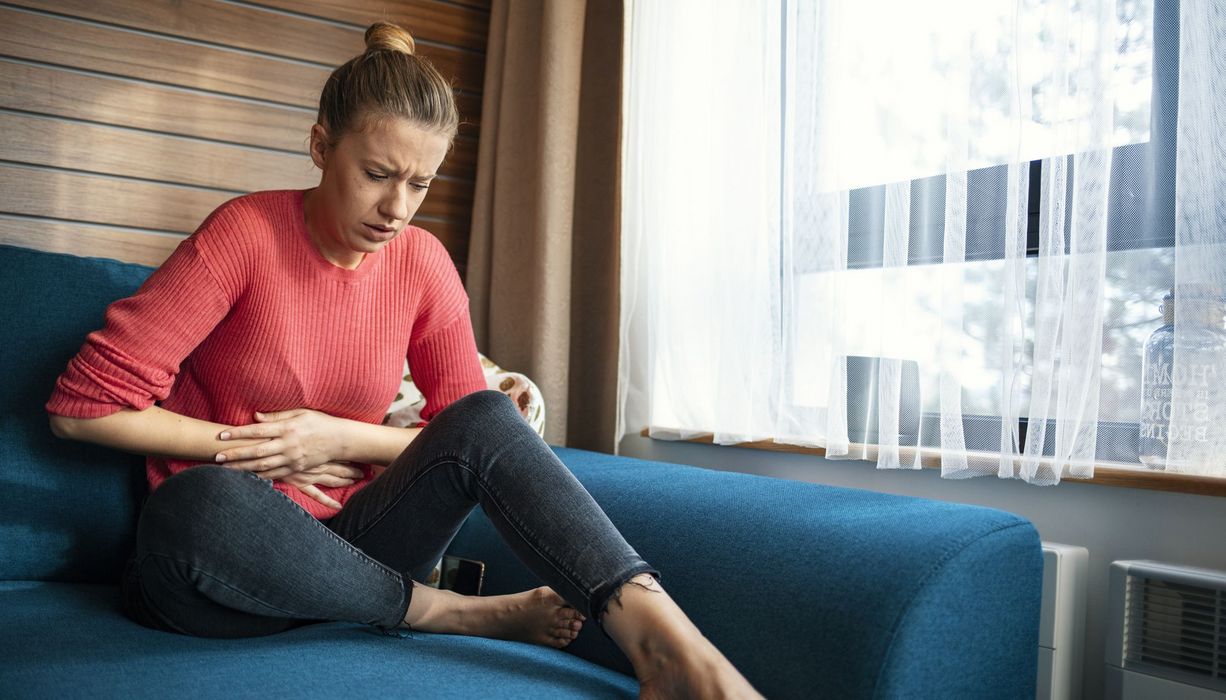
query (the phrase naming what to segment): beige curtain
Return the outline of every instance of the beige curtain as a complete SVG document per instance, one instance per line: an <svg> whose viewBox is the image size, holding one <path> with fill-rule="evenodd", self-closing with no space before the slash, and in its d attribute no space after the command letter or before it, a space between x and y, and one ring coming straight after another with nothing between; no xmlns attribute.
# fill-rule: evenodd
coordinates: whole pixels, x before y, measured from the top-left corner
<svg viewBox="0 0 1226 700"><path fill-rule="evenodd" d="M547 410L546 438L550 443L612 452L615 440L619 264L619 158L623 9L622 0L497 0L492 8L482 111L479 161L472 233L466 278L478 348L503 367L529 375L543 391Z"/></svg>

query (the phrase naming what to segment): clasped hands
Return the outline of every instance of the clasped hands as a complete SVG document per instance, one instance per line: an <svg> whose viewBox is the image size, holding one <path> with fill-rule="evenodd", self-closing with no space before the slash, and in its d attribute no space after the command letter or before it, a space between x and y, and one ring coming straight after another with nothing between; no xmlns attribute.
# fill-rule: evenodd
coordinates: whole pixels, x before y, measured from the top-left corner
<svg viewBox="0 0 1226 700"><path fill-rule="evenodd" d="M216 455L215 461L229 468L252 472L261 478L289 483L303 493L326 506L338 509L342 506L321 491L318 486L333 487L350 485L364 476L363 471L344 462L344 447L342 438L345 420L311 409L294 409L271 413L256 412L257 423L230 428L218 434L220 440L263 440L259 443L223 450Z"/></svg>

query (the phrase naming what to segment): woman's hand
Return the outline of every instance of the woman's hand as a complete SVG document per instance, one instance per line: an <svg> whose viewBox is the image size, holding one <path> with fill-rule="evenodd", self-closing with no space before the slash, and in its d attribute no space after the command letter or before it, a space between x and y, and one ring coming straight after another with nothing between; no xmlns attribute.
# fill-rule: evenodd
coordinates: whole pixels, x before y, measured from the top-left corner
<svg viewBox="0 0 1226 700"><path fill-rule="evenodd" d="M349 465L331 462L327 462L318 466L281 477L279 480L292 485L303 493L324 505L339 510L342 505L322 492L316 485L331 487L348 486L364 476L363 470Z"/></svg>
<svg viewBox="0 0 1226 700"><path fill-rule="evenodd" d="M222 432L218 437L222 440L251 439L265 438L263 443L224 450L216 455L216 461L230 468L253 472L262 478L275 480L332 462L344 460L342 435L349 421L309 409L295 409L272 413L255 413L258 423L235 427Z"/></svg>

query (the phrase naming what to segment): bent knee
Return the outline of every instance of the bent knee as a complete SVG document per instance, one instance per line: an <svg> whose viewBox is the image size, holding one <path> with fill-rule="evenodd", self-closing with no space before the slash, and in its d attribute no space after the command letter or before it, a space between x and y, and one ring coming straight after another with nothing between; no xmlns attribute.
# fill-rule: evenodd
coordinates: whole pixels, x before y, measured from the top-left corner
<svg viewBox="0 0 1226 700"><path fill-rule="evenodd" d="M499 391L485 390L466 395L450 404L430 421L423 436L423 445L428 444L435 451L445 453L465 453L476 446L494 447L523 439L535 438L539 439L535 431L522 416L511 399Z"/></svg>
<svg viewBox="0 0 1226 700"><path fill-rule="evenodd" d="M453 402L452 406L460 407L464 410L480 412L494 412L504 410L508 407L514 408L514 403L505 394L496 390L487 389L470 393Z"/></svg>
<svg viewBox="0 0 1226 700"><path fill-rule="evenodd" d="M151 536L170 536L181 537L211 531L233 520L234 508L239 508L258 490L265 490L270 487L257 477L248 473L213 465L202 465L187 469L168 478L149 496L142 510L138 530L138 538L144 540Z"/></svg>
<svg viewBox="0 0 1226 700"><path fill-rule="evenodd" d="M483 390L468 394L449 405L435 420L444 419L457 422L469 422L480 425L488 425L493 421L505 421L513 418L523 421L513 400L498 390Z"/></svg>

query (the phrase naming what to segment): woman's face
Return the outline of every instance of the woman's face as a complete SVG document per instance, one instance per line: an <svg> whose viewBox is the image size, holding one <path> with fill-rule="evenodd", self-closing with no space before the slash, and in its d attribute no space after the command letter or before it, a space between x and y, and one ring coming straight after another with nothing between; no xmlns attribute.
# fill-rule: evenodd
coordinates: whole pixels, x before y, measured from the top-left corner
<svg viewBox="0 0 1226 700"><path fill-rule="evenodd" d="M306 220L311 239L324 257L340 267L355 269L367 254L376 252L403 231L418 209L449 148L449 140L444 134L424 129L404 118L370 119L364 129L347 132L332 147L328 146L326 131L318 124L313 127L311 137L311 158L322 171L320 186L306 194Z"/></svg>

